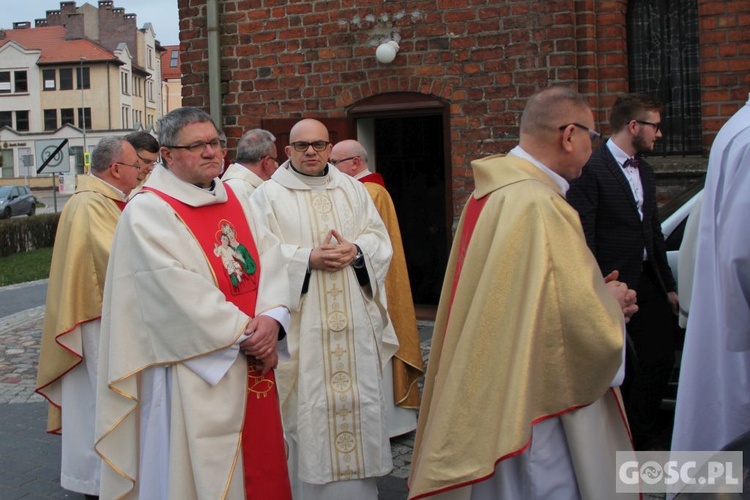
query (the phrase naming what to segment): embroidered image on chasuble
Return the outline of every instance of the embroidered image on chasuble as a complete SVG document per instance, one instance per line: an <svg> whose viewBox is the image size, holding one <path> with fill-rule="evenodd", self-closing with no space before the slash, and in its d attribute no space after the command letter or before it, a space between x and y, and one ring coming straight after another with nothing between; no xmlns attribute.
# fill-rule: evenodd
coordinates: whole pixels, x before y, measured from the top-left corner
<svg viewBox="0 0 750 500"><path fill-rule="evenodd" d="M299 479L316 484L384 475L392 468L390 449L385 421L385 407L382 389L382 369L399 346L387 316L384 292L384 282L391 254L387 233L365 189L357 182L332 169L330 183L325 189L311 189L281 167L274 175L274 182L266 182L250 197L254 212L280 239L290 278L292 309L292 323L288 337L291 359L280 363L277 373L285 430L299 443ZM370 277L370 287L361 287L351 266L336 272L311 271L307 292L301 295L306 274L310 250L324 242L331 229L335 229L348 241L356 244L362 249Z"/></svg>
<svg viewBox="0 0 750 500"><path fill-rule="evenodd" d="M102 352L108 354L100 377L96 448L109 466L102 468L102 498L138 497L139 488L158 483L168 490L170 498L290 498L280 417L271 372L261 381L250 371L246 356L236 348L250 317L288 303L288 286L277 244L254 230L246 203L240 202L219 182L211 193L177 179L168 169L156 168L143 191L132 200L119 225L113 248L105 305ZM237 293L221 257L213 253L223 234L246 247L256 264L256 290ZM153 425L142 417L148 413L155 418ZM163 420L158 413L166 407Z"/></svg>

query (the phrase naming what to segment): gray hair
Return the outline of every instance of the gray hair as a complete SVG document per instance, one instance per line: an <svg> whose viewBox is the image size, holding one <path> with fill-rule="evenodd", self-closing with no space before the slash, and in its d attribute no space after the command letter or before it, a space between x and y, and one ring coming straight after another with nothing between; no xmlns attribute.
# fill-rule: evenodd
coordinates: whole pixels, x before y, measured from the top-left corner
<svg viewBox="0 0 750 500"><path fill-rule="evenodd" d="M255 163L267 156L273 154L274 148L274 143L276 139L269 131L258 128L247 132L242 136L237 145L236 161L241 162Z"/></svg>
<svg viewBox="0 0 750 500"><path fill-rule="evenodd" d="M172 146L176 145L180 131L186 126L193 123L200 123L209 122L213 124L218 134L220 134L220 130L216 126L211 116L201 109L193 107L182 107L172 111L159 120L159 132L158 136L159 142L162 146Z"/></svg>
<svg viewBox="0 0 750 500"><path fill-rule="evenodd" d="M122 145L128 141L123 137L109 136L101 139L93 151L91 157L91 171L100 173L106 171L113 163L119 159L122 153Z"/></svg>

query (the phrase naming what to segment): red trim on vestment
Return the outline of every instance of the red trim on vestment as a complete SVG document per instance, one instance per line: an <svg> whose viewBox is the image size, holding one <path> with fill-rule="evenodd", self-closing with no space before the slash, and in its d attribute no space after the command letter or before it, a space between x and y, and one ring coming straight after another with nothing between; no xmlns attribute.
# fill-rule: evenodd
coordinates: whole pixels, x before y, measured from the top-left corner
<svg viewBox="0 0 750 500"><path fill-rule="evenodd" d="M460 245L456 261L449 308L449 315L452 306L456 290L464 262L467 250L479 217L484 206L489 198L488 196L478 199L471 196L467 204L461 236Z"/></svg>
<svg viewBox="0 0 750 500"><path fill-rule="evenodd" d="M493 468L493 472L485 476L429 492L420 495L412 498L412 500L416 500L429 497L449 491L481 482L487 480L495 474L494 470L499 462L518 455L524 452L531 444L532 438L530 437L528 441L521 447L497 459L494 463ZM533 433L533 427L540 422L550 418L560 417L565 414L585 407L590 405L576 405L555 413L538 417L532 421L531 426Z"/></svg>

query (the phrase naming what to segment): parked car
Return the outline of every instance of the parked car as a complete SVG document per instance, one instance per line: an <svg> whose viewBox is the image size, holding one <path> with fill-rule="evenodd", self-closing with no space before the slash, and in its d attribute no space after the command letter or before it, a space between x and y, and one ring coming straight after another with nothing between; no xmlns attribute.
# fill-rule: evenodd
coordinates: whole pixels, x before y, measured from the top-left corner
<svg viewBox="0 0 750 500"><path fill-rule="evenodd" d="M31 216L35 214L36 206L36 198L32 195L30 190L27 186L19 185L11 185L7 186L0 186L0 218L8 218L18 215L27 215Z"/></svg>

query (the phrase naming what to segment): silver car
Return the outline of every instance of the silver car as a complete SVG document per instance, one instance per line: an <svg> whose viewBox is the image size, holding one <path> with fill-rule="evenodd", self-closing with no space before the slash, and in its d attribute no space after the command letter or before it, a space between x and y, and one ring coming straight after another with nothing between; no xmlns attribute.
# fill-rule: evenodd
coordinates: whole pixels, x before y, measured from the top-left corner
<svg viewBox="0 0 750 500"><path fill-rule="evenodd" d="M7 186L0 186L0 218L8 218L18 215L27 215L31 216L35 214L36 206L36 200L27 186L19 185L11 185Z"/></svg>

